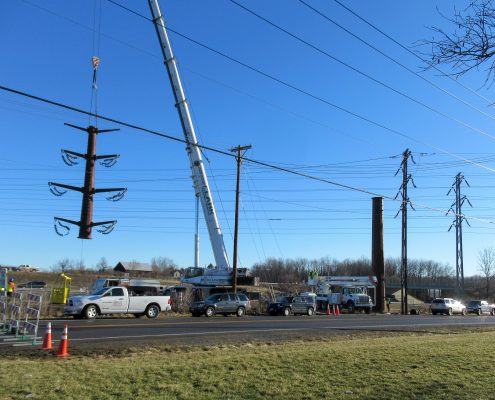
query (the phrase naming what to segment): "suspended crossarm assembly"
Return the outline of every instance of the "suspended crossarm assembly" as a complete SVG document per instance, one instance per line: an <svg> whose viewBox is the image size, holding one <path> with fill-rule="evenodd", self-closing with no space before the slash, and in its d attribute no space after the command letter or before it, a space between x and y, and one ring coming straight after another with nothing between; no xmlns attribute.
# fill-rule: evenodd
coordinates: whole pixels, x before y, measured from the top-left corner
<svg viewBox="0 0 495 400"><path fill-rule="evenodd" d="M117 221L116 220L96 222L92 222L93 214L93 200L94 194L103 193L118 192L116 194L107 198L107 200L116 201L122 199L127 189L125 188L102 188L98 189L94 187L95 167L96 160L100 160L102 165L108 167L114 165L119 157L117 154L96 156L96 138L99 133L110 132L120 130L118 129L103 129L101 130L94 126L89 126L85 128L66 123L65 125L88 133L87 152L84 154L68 150L62 150L62 157L65 163L70 166L77 165L78 159L82 159L86 160L84 186L80 187L59 183L49 182L50 191L56 196L60 196L64 194L69 190L77 191L83 194L82 201L80 222L60 217L54 217L56 231L59 235L63 236L68 234L70 227L65 224L70 224L79 226L79 239L91 239L93 227L99 227L98 232L105 234L111 233Z"/></svg>

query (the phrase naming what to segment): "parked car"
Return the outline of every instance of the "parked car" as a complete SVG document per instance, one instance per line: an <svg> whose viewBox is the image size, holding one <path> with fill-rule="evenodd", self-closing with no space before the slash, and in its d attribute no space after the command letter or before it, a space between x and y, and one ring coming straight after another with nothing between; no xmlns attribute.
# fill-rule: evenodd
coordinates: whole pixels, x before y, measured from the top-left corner
<svg viewBox="0 0 495 400"><path fill-rule="evenodd" d="M432 301L431 306L431 311L433 315L440 314L444 314L448 315L459 314L466 315L467 311L466 306L460 302L456 300L449 298L437 298Z"/></svg>
<svg viewBox="0 0 495 400"><path fill-rule="evenodd" d="M198 301L191 303L189 310L194 317L198 317L204 314L208 317L211 317L216 314L228 315L229 314L234 314L240 317L244 316L251 307L249 299L245 294L239 293L220 293L218 294L213 294L203 301Z"/></svg>
<svg viewBox="0 0 495 400"><path fill-rule="evenodd" d="M46 288L47 284L46 282L40 281L31 281L33 282L29 282L20 284L17 285L17 288L33 288L42 289Z"/></svg>
<svg viewBox="0 0 495 400"><path fill-rule="evenodd" d="M275 303L270 304L268 308L268 314L273 315L281 314L285 316L300 314L306 314L309 316L313 316L316 309L315 296L286 296L279 301Z"/></svg>
<svg viewBox="0 0 495 400"><path fill-rule="evenodd" d="M39 268L32 265L20 265L17 267L11 267L12 271L16 271L31 272L39 272Z"/></svg>
<svg viewBox="0 0 495 400"><path fill-rule="evenodd" d="M490 304L485 300L473 300L468 303L467 308L467 313L474 313L478 315L482 315L484 313L488 313L491 315L495 315L495 304Z"/></svg>

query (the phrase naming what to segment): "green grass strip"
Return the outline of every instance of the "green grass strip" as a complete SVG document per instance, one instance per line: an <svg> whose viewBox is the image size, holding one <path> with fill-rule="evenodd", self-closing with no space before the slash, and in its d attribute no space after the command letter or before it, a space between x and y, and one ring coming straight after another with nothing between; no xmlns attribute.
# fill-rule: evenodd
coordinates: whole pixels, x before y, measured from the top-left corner
<svg viewBox="0 0 495 400"><path fill-rule="evenodd" d="M157 348L135 349L119 355L74 356L64 361L54 357L10 358L0 360L0 391L2 399L180 399L409 399L495 399L495 376L493 370L495 363L495 354L492 350L495 339L495 331L451 334L395 334L379 337L343 337L305 341L264 344L230 345L200 348Z"/></svg>

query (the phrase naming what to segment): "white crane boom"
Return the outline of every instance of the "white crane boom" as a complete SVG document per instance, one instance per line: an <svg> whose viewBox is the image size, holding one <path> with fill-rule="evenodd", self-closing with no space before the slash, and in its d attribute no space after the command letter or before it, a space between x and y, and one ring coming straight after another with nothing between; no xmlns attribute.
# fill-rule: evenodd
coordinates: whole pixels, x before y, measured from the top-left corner
<svg viewBox="0 0 495 400"><path fill-rule="evenodd" d="M184 134L187 144L186 148L189 158L193 181L194 190L199 198L201 203L211 243L217 270L230 270L229 264L221 230L215 208L200 150L198 146L195 132L190 113L189 106L184 93L175 59L171 47L167 32L165 27L165 23L159 7L158 0L148 0L153 18L154 23L172 87Z"/></svg>

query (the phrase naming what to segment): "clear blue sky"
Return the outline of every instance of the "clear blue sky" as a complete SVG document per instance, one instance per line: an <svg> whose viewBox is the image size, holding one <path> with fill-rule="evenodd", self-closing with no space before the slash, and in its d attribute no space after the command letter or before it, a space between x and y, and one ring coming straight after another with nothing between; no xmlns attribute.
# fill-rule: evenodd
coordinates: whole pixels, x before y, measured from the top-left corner
<svg viewBox="0 0 495 400"><path fill-rule="evenodd" d="M401 176L393 177L402 159L395 157L410 147L418 164L409 167L418 188L410 188L410 201L447 211L454 198L445 196L458 172L463 172L472 188L463 188L474 208L464 207L465 214L495 222L493 137L493 111L486 101L432 70L424 72L420 61L331 1L307 0L312 6L420 75L488 114L491 118L466 106L377 53L295 0L261 2L238 0L245 6L342 61L436 111L432 111L300 43L227 0L207 1L160 1L168 26L179 32L310 93L409 137L397 135L272 81L171 33L170 37L202 144L226 150L237 145L252 144L249 157L300 170L309 174L393 197L401 184ZM63 126L64 122L87 126L89 118L0 91L0 163L1 245L0 265L34 264L47 268L66 257L92 266L103 256L112 264L120 260L150 261L152 257L169 257L182 267L193 265L195 199L184 145L127 129L98 137L98 153L120 153L119 163L111 169L97 168L96 187L125 186L130 190L119 203L96 199L94 220L118 219L116 230L106 237L95 233L92 241L79 241L76 228L66 237L58 237L53 229L53 216L79 219L80 195L73 192L59 198L48 192L47 181L82 185L83 166L68 167L60 160L60 148L85 152L85 134ZM89 110L92 78L91 55L100 55L98 107L99 113L179 137L183 136L153 25L104 0L68 1L9 0L2 2L0 16L1 53L0 84ZM245 163L242 174L242 206L239 249L241 265L249 267L267 257L346 258L370 257L371 245L371 196ZM428 25L446 25L436 10L436 2L446 15L453 11L454 1L368 2L343 0L349 7L406 46L431 36ZM431 259L455 265L455 232L447 232L453 217L419 207L409 213L409 257ZM228 252L231 259L235 188L235 160L207 152L209 177ZM493 244L494 224L472 219L470 227L464 225L465 275L475 274L478 251ZM400 257L400 218L394 219L400 203L385 200L385 256ZM482 88L485 71L474 71L461 81L490 99L495 98L494 89ZM201 224L201 265L213 262L205 227ZM120 0L121 4L149 17L146 0ZM459 157L477 161L479 165L460 161ZM102 128L117 127L107 123L99 123Z"/></svg>

